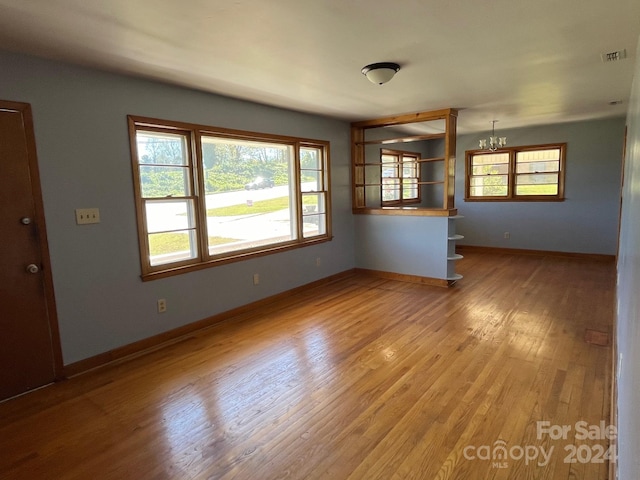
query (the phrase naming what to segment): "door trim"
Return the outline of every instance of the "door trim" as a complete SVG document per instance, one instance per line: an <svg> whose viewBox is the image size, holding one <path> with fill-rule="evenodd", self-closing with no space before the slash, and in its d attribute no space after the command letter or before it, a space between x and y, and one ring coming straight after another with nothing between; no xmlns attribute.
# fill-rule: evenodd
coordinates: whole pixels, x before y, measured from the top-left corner
<svg viewBox="0 0 640 480"><path fill-rule="evenodd" d="M25 135L31 186L35 212L35 223L37 230L39 247L41 255L42 274L47 316L50 332L50 338L53 355L52 361L55 380L60 380L64 378L63 367L63 362L53 280L46 228L43 200L38 166L36 145L31 105L27 103L0 100L0 110L6 110L20 112L22 116Z"/></svg>

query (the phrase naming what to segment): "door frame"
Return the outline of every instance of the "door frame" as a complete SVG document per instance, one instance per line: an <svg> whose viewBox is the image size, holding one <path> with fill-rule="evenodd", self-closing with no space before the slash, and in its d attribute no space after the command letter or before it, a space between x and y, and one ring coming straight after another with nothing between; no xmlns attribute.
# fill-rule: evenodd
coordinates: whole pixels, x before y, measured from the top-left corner
<svg viewBox="0 0 640 480"><path fill-rule="evenodd" d="M50 338L53 355L52 361L55 381L64 379L63 366L63 361L54 291L54 287L48 243L40 178L38 166L35 136L31 105L28 103L0 100L0 110L6 110L20 112L22 116L25 136L32 195L35 211L35 222L42 266L41 275L44 291L44 298L48 324L50 331Z"/></svg>

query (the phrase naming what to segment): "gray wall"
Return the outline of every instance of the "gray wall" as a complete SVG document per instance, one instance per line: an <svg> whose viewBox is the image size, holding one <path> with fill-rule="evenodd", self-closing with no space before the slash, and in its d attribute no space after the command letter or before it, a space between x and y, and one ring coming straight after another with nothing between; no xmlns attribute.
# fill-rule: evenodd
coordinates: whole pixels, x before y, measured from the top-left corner
<svg viewBox="0 0 640 480"><path fill-rule="evenodd" d="M603 254L614 255L616 251L619 211L621 163L625 122L623 117L605 120L570 123L510 130L498 130L499 136L507 136L510 145L530 145L563 142L567 143L565 202L464 202L465 151L477 148L479 139L488 137L481 134L459 136L457 140L456 185L456 207L465 218L458 222L458 232L466 237L460 244L509 248ZM504 232L510 232L510 239L504 239Z"/></svg>
<svg viewBox="0 0 640 480"><path fill-rule="evenodd" d="M0 99L27 102L32 105L64 360L68 364L275 294L354 267L353 230L349 176L349 127L344 122L259 105L158 83L99 72L0 51ZM334 241L145 283L141 279L126 114L131 114L224 127L326 140L331 141L331 162ZM99 207L101 224L79 226L75 225L74 208ZM168 312L156 314L157 298L167 298ZM252 273L260 273L260 285L252 286ZM319 268L315 264L316 257L323 259Z"/></svg>
<svg viewBox="0 0 640 480"><path fill-rule="evenodd" d="M359 268L426 277L436 279L443 279L447 277L448 217L372 215L356 215L356 264Z"/></svg>
<svg viewBox="0 0 640 480"><path fill-rule="evenodd" d="M618 377L618 426L619 430L618 449L620 456L618 464L620 480L634 480L640 477L640 416L638 408L640 404L640 298L638 294L640 287L640 183L640 47L636 62L635 75L627 123L628 131L619 256L618 261L617 321Z"/></svg>

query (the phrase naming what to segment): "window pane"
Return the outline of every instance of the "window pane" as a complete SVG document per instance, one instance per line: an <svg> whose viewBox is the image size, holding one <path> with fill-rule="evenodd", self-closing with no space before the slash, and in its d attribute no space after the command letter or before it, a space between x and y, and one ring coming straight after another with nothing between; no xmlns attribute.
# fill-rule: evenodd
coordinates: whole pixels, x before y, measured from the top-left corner
<svg viewBox="0 0 640 480"><path fill-rule="evenodd" d="M382 203L402 203L406 201L413 201L419 198L419 192L418 181L420 174L420 166L417 161L420 157L419 153L388 150L383 150L380 157L382 162L381 171L382 182L381 193Z"/></svg>
<svg viewBox="0 0 640 480"><path fill-rule="evenodd" d="M404 162L403 165L403 170L402 168L403 176L404 178L413 177L417 177L417 163L413 162Z"/></svg>
<svg viewBox="0 0 640 480"><path fill-rule="evenodd" d="M493 176L475 177L470 178L470 196L506 196L508 192L508 175L491 175Z"/></svg>
<svg viewBox="0 0 640 480"><path fill-rule="evenodd" d="M550 161L554 160L559 161L560 159L560 151L559 147L554 149L540 150L530 150L526 151L516 152L516 163L527 162Z"/></svg>
<svg viewBox="0 0 640 480"><path fill-rule="evenodd" d="M558 195L558 184L553 184L545 185L541 184L539 185L520 185L516 186L516 195Z"/></svg>
<svg viewBox="0 0 640 480"><path fill-rule="evenodd" d="M322 179L322 172L317 171L313 170L301 170L301 192L315 192L323 190Z"/></svg>
<svg viewBox="0 0 640 480"><path fill-rule="evenodd" d="M518 175L516 178L516 185L524 185L547 184L557 184L558 180L558 174L556 173L554 174L532 174Z"/></svg>
<svg viewBox="0 0 640 480"><path fill-rule="evenodd" d="M382 201L394 201L400 199L400 183L399 179L393 178L382 178Z"/></svg>
<svg viewBox="0 0 640 480"><path fill-rule="evenodd" d="M319 170L323 169L321 160L322 156L322 152L320 148L302 147L300 149L300 168L303 169L315 170Z"/></svg>
<svg viewBox="0 0 640 480"><path fill-rule="evenodd" d="M302 185L301 192L322 192L328 187L324 185L325 177L325 172L324 149L316 147L300 147L300 165L301 169L300 174ZM302 226L301 224L303 238L307 238L327 234L327 222L326 193L302 193Z"/></svg>
<svg viewBox="0 0 640 480"><path fill-rule="evenodd" d="M472 158L472 166L490 165L505 164L509 163L509 153L495 153L493 154L488 154L474 155Z"/></svg>
<svg viewBox="0 0 640 480"><path fill-rule="evenodd" d="M558 173L552 174L530 174L518 175L516 178L516 195L557 195L558 191Z"/></svg>
<svg viewBox="0 0 640 480"><path fill-rule="evenodd" d="M382 168L382 177L387 178L397 177L397 170L398 172L397 166L391 166L383 165Z"/></svg>
<svg viewBox="0 0 640 480"><path fill-rule="evenodd" d="M190 191L189 184L189 171L187 167L145 166L140 166L140 179L142 196L145 198L153 198L175 196L183 197L188 196Z"/></svg>
<svg viewBox="0 0 640 480"><path fill-rule="evenodd" d="M470 197L495 196L507 196L508 190L507 186L497 186L486 186L488 187L480 186L474 186L470 187Z"/></svg>
<svg viewBox="0 0 640 480"><path fill-rule="evenodd" d="M209 252L212 256L286 242L297 239L297 209L295 205L294 158L292 145L207 136L202 138L203 161L205 169L207 231ZM311 188L317 186L318 180L314 186L312 177Z"/></svg>
<svg viewBox="0 0 640 480"><path fill-rule="evenodd" d="M403 179L403 199L407 200L408 199L418 199L418 183L417 185L418 180L416 177L411 179Z"/></svg>
<svg viewBox="0 0 640 480"><path fill-rule="evenodd" d="M291 146L275 143L218 137L203 135L201 138L202 162L204 169L205 190L206 194L232 192L240 190L261 190L289 184L290 172L290 164L292 160Z"/></svg>
<svg viewBox="0 0 640 480"><path fill-rule="evenodd" d="M497 185L502 186L508 186L508 175L494 175L496 176L480 177L470 177L470 186L495 186Z"/></svg>
<svg viewBox="0 0 640 480"><path fill-rule="evenodd" d="M505 174L509 174L509 164L484 164L482 165L477 165L472 167L472 175L486 175Z"/></svg>
<svg viewBox="0 0 640 480"><path fill-rule="evenodd" d="M188 165L188 159L186 141L186 136L178 134L161 133L138 131L136 137L139 164L144 165Z"/></svg>
<svg viewBox="0 0 640 480"><path fill-rule="evenodd" d="M145 207L148 233L165 232L169 231L191 229L195 227L194 212L194 205L193 200L169 200L155 201L145 201Z"/></svg>
<svg viewBox="0 0 640 480"><path fill-rule="evenodd" d="M303 237L306 238L326 234L326 214L319 214L317 215L311 215L303 217Z"/></svg>
<svg viewBox="0 0 640 480"><path fill-rule="evenodd" d="M303 215L314 213L325 213L324 198L324 194L303 194L302 201L303 199Z"/></svg>
<svg viewBox="0 0 640 480"><path fill-rule="evenodd" d="M150 265L153 266L197 258L197 243L194 229L175 232L150 234L148 237L150 256Z"/></svg>
<svg viewBox="0 0 640 480"><path fill-rule="evenodd" d="M559 159L554 161L545 161L525 162L516 164L516 169L517 173L527 173L550 172L555 172L559 171L560 165Z"/></svg>

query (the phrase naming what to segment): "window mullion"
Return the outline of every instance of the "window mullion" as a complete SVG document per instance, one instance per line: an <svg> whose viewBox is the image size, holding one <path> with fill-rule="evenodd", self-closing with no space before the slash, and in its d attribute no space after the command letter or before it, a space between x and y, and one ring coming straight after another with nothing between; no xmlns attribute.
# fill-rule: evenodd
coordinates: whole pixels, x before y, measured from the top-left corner
<svg viewBox="0 0 640 480"><path fill-rule="evenodd" d="M508 179L508 187L509 191L508 194L508 198L516 198L515 189L516 182L515 179L517 170L516 161L516 150L509 150L509 159L510 171Z"/></svg>
<svg viewBox="0 0 640 480"><path fill-rule="evenodd" d="M295 217L296 219L296 241L301 242L303 239L303 234L304 218L303 216L304 210L302 188L301 161L301 155L300 151L302 147L301 142L295 142L293 150L294 158L294 166L295 164L294 173L295 177L293 181L296 186L295 190L297 210Z"/></svg>
<svg viewBox="0 0 640 480"><path fill-rule="evenodd" d="M400 162L399 165L399 175L400 179L399 186L400 187L399 198L401 204L404 203L405 199L404 192L404 186L405 188L404 181L405 179L404 174L405 160L406 158L404 154L401 154L399 157Z"/></svg>
<svg viewBox="0 0 640 480"><path fill-rule="evenodd" d="M200 262L209 258L208 237L207 210L206 194L205 181L206 183L204 164L202 157L201 132L197 130L192 130L192 167L193 195L195 196L196 220L196 233L198 241L199 255Z"/></svg>

